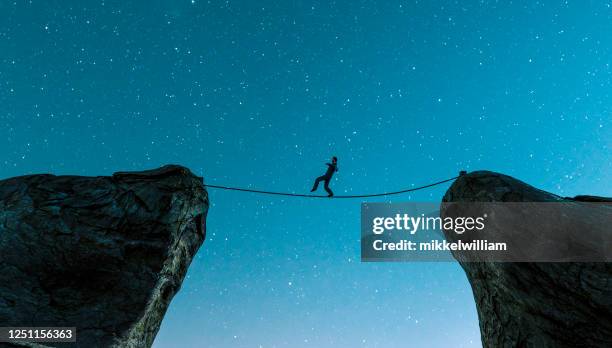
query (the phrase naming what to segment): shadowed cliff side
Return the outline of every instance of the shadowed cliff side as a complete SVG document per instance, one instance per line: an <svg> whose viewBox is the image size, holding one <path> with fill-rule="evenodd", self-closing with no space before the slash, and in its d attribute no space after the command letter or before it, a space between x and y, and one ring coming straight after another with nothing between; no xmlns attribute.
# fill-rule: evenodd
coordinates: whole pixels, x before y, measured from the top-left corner
<svg viewBox="0 0 612 348"><path fill-rule="evenodd" d="M483 347L612 347L612 265L607 263L477 263L461 262L472 288L478 312ZM479 171L459 177L446 193L443 202L549 202L572 201L571 209L582 209L587 217L595 210L600 214L612 214L612 207L608 198L589 196L580 196L573 198L563 198L535 188L511 177L493 172ZM595 227L598 221L586 221ZM596 226L601 231L606 232L606 227ZM445 232L447 239L454 238ZM554 228L555 220L549 223Z"/></svg>
<svg viewBox="0 0 612 348"><path fill-rule="evenodd" d="M0 320L0 326L77 326L77 347L150 347L170 302L179 289L189 265L205 238L205 221L209 203L202 179L181 166L166 166L152 171L117 173L110 177L94 177L34 175L13 178L0 181ZM48 343L52 346L75 346L75 344Z"/></svg>

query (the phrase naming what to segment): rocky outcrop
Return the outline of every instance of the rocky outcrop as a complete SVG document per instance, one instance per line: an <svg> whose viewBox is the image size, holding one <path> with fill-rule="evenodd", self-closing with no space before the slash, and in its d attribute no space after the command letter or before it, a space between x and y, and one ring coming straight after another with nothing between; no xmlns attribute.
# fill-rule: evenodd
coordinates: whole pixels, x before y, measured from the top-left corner
<svg viewBox="0 0 612 348"><path fill-rule="evenodd" d="M612 347L612 263L549 263L507 262L460 262L471 285L476 302L482 339L484 347ZM572 209L582 209L586 212L595 211L599 214L612 214L612 208L609 197L580 196L573 198L563 198L535 188L511 177L495 173L482 171L460 176L443 197L443 202L551 202L572 201ZM610 226L593 226L604 233L612 233ZM454 254L458 260L463 260L459 252ZM445 232L447 239L453 237ZM555 221L551 221L549 225L554 226ZM441 210L443 216L447 213Z"/></svg>
<svg viewBox="0 0 612 348"><path fill-rule="evenodd" d="M92 177L37 175L18 177L0 181L0 302L0 326L77 326L77 347L147 347L151 345L170 302L179 289L191 261L205 239L205 221L208 208L208 197L201 178L181 166L166 166L152 171L117 173L110 177ZM76 346L53 342L52 346Z"/></svg>

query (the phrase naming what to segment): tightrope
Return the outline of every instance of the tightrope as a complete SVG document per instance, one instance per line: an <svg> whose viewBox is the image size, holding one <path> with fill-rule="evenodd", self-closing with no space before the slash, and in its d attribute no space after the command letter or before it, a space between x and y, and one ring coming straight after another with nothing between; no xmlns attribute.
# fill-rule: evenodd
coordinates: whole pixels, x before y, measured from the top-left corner
<svg viewBox="0 0 612 348"><path fill-rule="evenodd" d="M363 198L396 195L420 190L438 185L457 179L462 174L451 178L425 185L413 188L390 192L370 194L352 195L336 195L329 197L326 195L302 194L282 192L277 192L253 189L224 186L219 185L207 184L203 185L206 187L224 190L258 193L259 194L275 195L296 197L319 198L333 198L340 199Z"/></svg>

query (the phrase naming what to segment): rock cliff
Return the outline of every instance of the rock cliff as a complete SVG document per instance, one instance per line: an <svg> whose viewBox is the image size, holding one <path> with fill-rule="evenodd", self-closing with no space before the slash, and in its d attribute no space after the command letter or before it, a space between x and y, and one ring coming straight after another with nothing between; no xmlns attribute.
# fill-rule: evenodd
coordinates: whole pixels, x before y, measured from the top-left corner
<svg viewBox="0 0 612 348"><path fill-rule="evenodd" d="M189 265L205 238L205 223L208 206L208 196L201 179L181 166L166 166L152 171L117 173L109 177L94 177L34 175L13 178L0 181L0 295L0 326L77 326L77 347L150 347L170 302L179 289ZM54 343L50 346L76 346Z"/></svg>
<svg viewBox="0 0 612 348"><path fill-rule="evenodd" d="M478 313L483 347L612 347L612 263L546 263L508 262L504 263L460 262L472 287ZM459 177L446 193L443 202L550 202L571 201L572 209L582 209L586 216L596 216L587 212L596 212L602 216L610 216L612 209L609 198L589 196L578 196L574 198L563 198L541 190L508 176L491 172L479 171ZM603 233L612 233L610 226L599 226L593 221L593 227ZM551 221L550 226L554 227L555 221ZM452 237L445 231L447 239ZM461 255L454 254L460 261Z"/></svg>

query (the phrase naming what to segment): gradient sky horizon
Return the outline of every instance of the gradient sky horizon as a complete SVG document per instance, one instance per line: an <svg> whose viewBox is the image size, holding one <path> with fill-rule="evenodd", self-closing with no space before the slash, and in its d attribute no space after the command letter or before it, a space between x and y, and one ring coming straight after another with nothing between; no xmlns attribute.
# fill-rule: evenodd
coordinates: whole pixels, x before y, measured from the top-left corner
<svg viewBox="0 0 612 348"><path fill-rule="evenodd" d="M108 175L116 171L149 169L168 163L185 164L208 183L306 193L330 156L339 156L339 170L331 185L337 194L358 194L397 190L452 177L461 169L502 171L541 189L565 196L584 194L612 196L611 113L612 10L607 2L461 1L100 1L0 1L0 178L36 173ZM478 321L470 286L457 263L361 263L359 259L359 200L309 200L211 190L207 240L193 262L181 291L173 300L153 347L481 347ZM447 184L391 200L439 202Z"/></svg>

